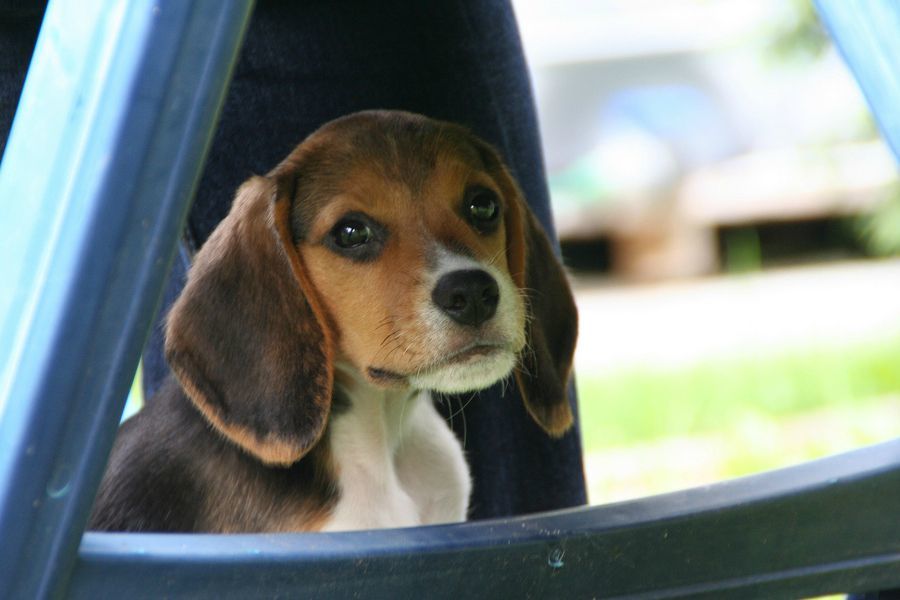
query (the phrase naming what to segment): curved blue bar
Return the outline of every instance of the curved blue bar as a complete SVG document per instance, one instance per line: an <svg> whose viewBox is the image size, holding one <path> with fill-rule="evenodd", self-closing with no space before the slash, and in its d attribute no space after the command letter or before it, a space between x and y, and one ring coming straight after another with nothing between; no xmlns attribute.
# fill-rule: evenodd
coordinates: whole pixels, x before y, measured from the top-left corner
<svg viewBox="0 0 900 600"><path fill-rule="evenodd" d="M523 518L399 530L320 534L241 535L85 534L70 591L74 598L128 597L223 598L317 597L330 598L677 598L792 598L900 584L900 519L896 519L896 500L900 495L900 440L792 468L693 490L607 506L557 512Z"/></svg>
<svg viewBox="0 0 900 600"><path fill-rule="evenodd" d="M853 73L863 92L882 133L895 155L900 160L900 5L892 0L815 0L818 11L832 38Z"/></svg>

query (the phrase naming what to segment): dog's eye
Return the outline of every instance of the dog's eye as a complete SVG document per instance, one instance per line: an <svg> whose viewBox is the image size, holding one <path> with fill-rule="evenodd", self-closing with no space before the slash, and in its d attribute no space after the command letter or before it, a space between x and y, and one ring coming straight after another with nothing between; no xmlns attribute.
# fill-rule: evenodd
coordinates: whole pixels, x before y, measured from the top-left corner
<svg viewBox="0 0 900 600"><path fill-rule="evenodd" d="M356 262L366 262L374 260L379 257L388 238L389 232L386 227L371 217L361 212L351 212L343 215L332 227L322 240L323 244L339 255Z"/></svg>
<svg viewBox="0 0 900 600"><path fill-rule="evenodd" d="M466 214L467 219L475 228L484 233L490 232L496 227L500 214L500 207L498 198L494 192L486 188L477 187L471 189L466 193L464 209Z"/></svg>
<svg viewBox="0 0 900 600"><path fill-rule="evenodd" d="M356 220L344 220L337 223L332 230L332 236L336 245L341 248L347 249L357 247L368 243L372 237L372 232L368 225Z"/></svg>

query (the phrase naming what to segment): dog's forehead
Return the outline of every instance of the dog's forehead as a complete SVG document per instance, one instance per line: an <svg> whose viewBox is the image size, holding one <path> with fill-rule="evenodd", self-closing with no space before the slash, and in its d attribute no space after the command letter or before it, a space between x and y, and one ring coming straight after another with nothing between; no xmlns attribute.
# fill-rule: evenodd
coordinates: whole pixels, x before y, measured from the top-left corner
<svg viewBox="0 0 900 600"><path fill-rule="evenodd" d="M351 194L359 198L374 197L388 189L402 188L409 191L408 197L415 199L423 196L423 188L437 179L445 182L459 179L459 173L486 170L485 161L472 135L462 127L406 113L372 112L353 115L331 122L309 137L278 168L287 170L286 175L294 178L294 226L296 237L303 238L304 230L332 199L342 194Z"/></svg>
<svg viewBox="0 0 900 600"><path fill-rule="evenodd" d="M439 161L454 160L474 168L483 168L484 164L473 142L472 135L461 127L406 113L369 112L350 116L330 123L315 134L309 140L322 155L322 163L334 166L338 177L345 175L348 169L368 169L387 179L400 182L415 191L422 186Z"/></svg>

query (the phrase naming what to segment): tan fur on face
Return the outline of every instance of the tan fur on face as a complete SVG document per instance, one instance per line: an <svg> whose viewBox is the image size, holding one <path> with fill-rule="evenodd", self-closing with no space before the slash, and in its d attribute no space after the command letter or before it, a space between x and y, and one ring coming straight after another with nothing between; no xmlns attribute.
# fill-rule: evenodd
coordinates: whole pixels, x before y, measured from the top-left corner
<svg viewBox="0 0 900 600"><path fill-rule="evenodd" d="M430 305L434 280L427 275L438 253L460 249L476 262L494 266L507 277L505 230L501 224L494 233L480 234L461 216L460 207L467 188L473 185L497 188L487 174L462 161L453 152L443 151L417 190L402 182L386 178L375 169L359 166L353 171L346 184L316 216L309 230L308 241L300 245L300 253L309 268L310 279L319 292L335 322L338 350L363 372L371 367L406 374L415 373L478 339L476 335L461 329L448 337L446 326L437 328L422 319L423 308ZM362 212L384 225L389 232L387 242L380 257L373 262L355 263L335 254L322 242L339 218L352 211ZM520 310L518 329L524 327L524 310ZM446 339L445 343L433 343L436 338ZM507 335L510 344L516 343L512 335Z"/></svg>

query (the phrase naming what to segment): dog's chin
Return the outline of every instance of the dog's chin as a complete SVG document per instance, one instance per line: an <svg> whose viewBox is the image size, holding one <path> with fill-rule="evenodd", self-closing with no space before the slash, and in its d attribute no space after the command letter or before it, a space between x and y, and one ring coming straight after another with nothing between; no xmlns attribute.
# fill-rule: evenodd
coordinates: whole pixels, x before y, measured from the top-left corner
<svg viewBox="0 0 900 600"><path fill-rule="evenodd" d="M412 375L408 377L409 384L414 388L445 393L461 393L482 390L503 379L509 375L516 363L516 354L506 349L495 348L488 352L474 352Z"/></svg>

